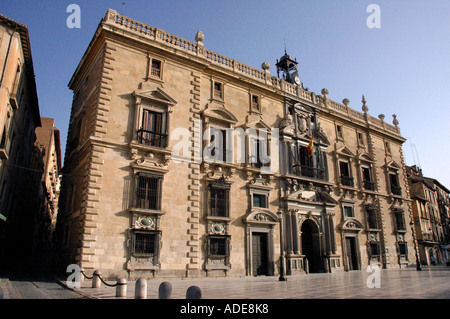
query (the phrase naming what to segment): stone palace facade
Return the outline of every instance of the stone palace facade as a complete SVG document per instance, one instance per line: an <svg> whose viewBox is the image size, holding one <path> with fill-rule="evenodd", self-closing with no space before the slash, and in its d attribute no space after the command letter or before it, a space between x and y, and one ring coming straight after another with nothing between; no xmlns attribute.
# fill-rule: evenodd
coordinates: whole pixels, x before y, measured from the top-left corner
<svg viewBox="0 0 450 319"><path fill-rule="evenodd" d="M403 139L394 114L393 125L386 123L382 114L377 118L370 116L363 96L362 112L353 110L345 98L341 104L330 99L325 88L320 95L304 89L298 76L297 61L285 53L277 62L277 76L271 75L266 61L260 70L206 49L202 32L197 32L194 43L108 10L97 29L69 84L74 93L63 172L57 230L59 246L58 263L65 270L68 264L77 263L89 274L98 269L106 276L145 277L171 277L279 275L282 268L286 275L363 269L373 263L385 268L402 267L415 262L413 237L409 225L411 218L411 204L402 150Z"/></svg>

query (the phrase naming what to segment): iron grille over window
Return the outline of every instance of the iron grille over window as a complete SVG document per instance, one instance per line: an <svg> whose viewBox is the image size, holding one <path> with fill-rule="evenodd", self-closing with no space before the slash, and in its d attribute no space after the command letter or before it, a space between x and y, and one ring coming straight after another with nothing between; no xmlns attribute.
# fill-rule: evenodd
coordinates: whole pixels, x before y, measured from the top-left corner
<svg viewBox="0 0 450 319"><path fill-rule="evenodd" d="M369 229L378 229L377 213L377 209L375 205L367 205L366 208L367 220Z"/></svg>
<svg viewBox="0 0 450 319"><path fill-rule="evenodd" d="M211 216L222 217L228 217L229 199L229 188L221 187L217 187L210 185L210 212Z"/></svg>
<svg viewBox="0 0 450 319"><path fill-rule="evenodd" d="M369 243L370 247L370 255L373 257L380 256L381 254L381 246L379 242L371 242Z"/></svg>
<svg viewBox="0 0 450 319"><path fill-rule="evenodd" d="M399 251L399 255L406 255L408 254L407 243L405 242L400 242L398 243Z"/></svg>
<svg viewBox="0 0 450 319"><path fill-rule="evenodd" d="M134 233L134 237L133 254L138 255L152 255L156 253L157 253L157 248L158 236L157 232L153 232L135 231Z"/></svg>
<svg viewBox="0 0 450 319"><path fill-rule="evenodd" d="M403 210L394 210L394 214L396 223L396 227L397 231L406 231L406 227Z"/></svg>
<svg viewBox="0 0 450 319"><path fill-rule="evenodd" d="M211 236L209 238L209 256L227 256L228 254L228 242L227 244L228 237L224 236L213 236L215 237Z"/></svg>
<svg viewBox="0 0 450 319"><path fill-rule="evenodd" d="M161 210L161 193L162 177L156 176L151 175L143 173L139 173L137 177L136 201L136 207L139 208L146 209Z"/></svg>

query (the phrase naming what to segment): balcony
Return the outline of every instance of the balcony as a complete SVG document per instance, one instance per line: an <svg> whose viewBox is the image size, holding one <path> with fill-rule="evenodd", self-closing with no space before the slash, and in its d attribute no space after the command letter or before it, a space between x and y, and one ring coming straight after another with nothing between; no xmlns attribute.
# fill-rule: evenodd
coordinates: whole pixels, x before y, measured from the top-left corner
<svg viewBox="0 0 450 319"><path fill-rule="evenodd" d="M391 191L393 195L397 195L400 196L402 195L401 188L401 187L395 185L391 185Z"/></svg>
<svg viewBox="0 0 450 319"><path fill-rule="evenodd" d="M294 165L293 168L293 173L298 176L306 177L314 179L323 180L325 180L325 169L321 169L308 166L304 165Z"/></svg>
<svg viewBox="0 0 450 319"><path fill-rule="evenodd" d="M344 186L354 187L354 179L352 177L346 176L342 176L340 177L341 179L341 184Z"/></svg>
<svg viewBox="0 0 450 319"><path fill-rule="evenodd" d="M166 147L167 139L167 134L141 129L137 131L137 135L138 143L146 145L164 148Z"/></svg>
<svg viewBox="0 0 450 319"><path fill-rule="evenodd" d="M370 181L364 180L363 183L363 187L365 190L374 191L375 191L375 183Z"/></svg>

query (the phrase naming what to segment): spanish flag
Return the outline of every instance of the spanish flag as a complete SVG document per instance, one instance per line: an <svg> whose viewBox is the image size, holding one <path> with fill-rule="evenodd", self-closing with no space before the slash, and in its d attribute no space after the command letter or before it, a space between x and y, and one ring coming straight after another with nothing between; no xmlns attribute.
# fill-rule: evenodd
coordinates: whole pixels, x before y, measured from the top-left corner
<svg viewBox="0 0 450 319"><path fill-rule="evenodd" d="M308 152L308 156L311 157L312 157L314 144L313 141L313 137L312 137L307 147Z"/></svg>

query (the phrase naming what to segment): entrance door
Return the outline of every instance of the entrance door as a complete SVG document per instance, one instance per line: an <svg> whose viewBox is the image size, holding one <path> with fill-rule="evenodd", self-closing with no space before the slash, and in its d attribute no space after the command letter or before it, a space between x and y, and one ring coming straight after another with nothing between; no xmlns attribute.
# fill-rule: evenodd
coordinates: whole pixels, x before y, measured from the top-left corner
<svg viewBox="0 0 450 319"><path fill-rule="evenodd" d="M302 253L308 261L309 272L312 273L318 272L321 270L320 251L320 243L319 239L317 226L311 220L306 220L302 225L301 229L302 235L301 233L302 245Z"/></svg>
<svg viewBox="0 0 450 319"><path fill-rule="evenodd" d="M349 270L358 270L359 268L358 263L358 259L356 247L356 238L354 237L347 237L345 238L346 246L346 255L348 263Z"/></svg>
<svg viewBox="0 0 450 319"><path fill-rule="evenodd" d="M267 237L267 233L252 233L252 268L254 276L264 275L268 275L268 250Z"/></svg>

